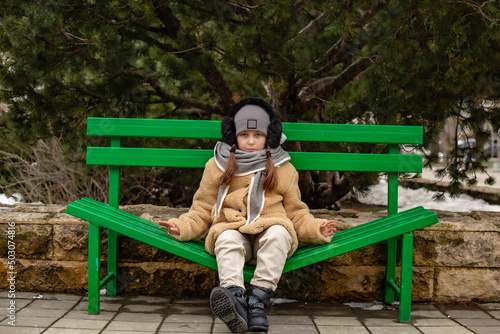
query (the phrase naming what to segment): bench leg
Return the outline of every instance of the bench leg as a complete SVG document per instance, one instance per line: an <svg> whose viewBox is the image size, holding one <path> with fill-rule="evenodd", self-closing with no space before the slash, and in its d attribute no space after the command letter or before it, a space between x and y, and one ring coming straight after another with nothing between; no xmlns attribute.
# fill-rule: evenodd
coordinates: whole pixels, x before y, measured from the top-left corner
<svg viewBox="0 0 500 334"><path fill-rule="evenodd" d="M411 302L412 278L413 247L413 234L409 233L402 236L401 251L401 273L400 296L400 303L399 318L400 322L410 322Z"/></svg>
<svg viewBox="0 0 500 334"><path fill-rule="evenodd" d="M395 285L396 273L397 249L398 239L395 237L387 240L387 258L386 265L385 288L385 302L389 303L393 303L395 299L395 292L393 286L394 283Z"/></svg>
<svg viewBox="0 0 500 334"><path fill-rule="evenodd" d="M101 229L98 225L89 224L88 255L88 314L99 314L100 308L100 297L99 293L100 287L100 248L101 240L100 235Z"/></svg>
<svg viewBox="0 0 500 334"><path fill-rule="evenodd" d="M108 237L107 244L108 248L107 265L107 269L108 275L112 273L112 277L107 284L107 295L112 296L116 296L117 292L117 263L118 241L118 233L112 230L108 230Z"/></svg>

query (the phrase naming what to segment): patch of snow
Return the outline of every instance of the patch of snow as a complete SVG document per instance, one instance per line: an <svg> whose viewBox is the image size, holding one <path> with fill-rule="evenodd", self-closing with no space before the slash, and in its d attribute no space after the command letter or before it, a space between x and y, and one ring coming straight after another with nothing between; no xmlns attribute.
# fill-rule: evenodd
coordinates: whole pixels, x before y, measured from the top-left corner
<svg viewBox="0 0 500 334"><path fill-rule="evenodd" d="M13 196L8 198L4 193L0 194L0 204L14 205L15 204L21 202L23 198L21 194L17 193L13 194Z"/></svg>
<svg viewBox="0 0 500 334"><path fill-rule="evenodd" d="M500 205L496 205L490 204L481 199L476 199L464 194L456 198L452 198L445 193L443 202L437 202L433 200L434 195L439 192L430 191L423 188L417 189L411 189L400 186L398 187L399 211L403 211L409 209L419 206L429 209L456 212L485 211L491 211L500 212ZM359 199L361 203L376 205L387 205L387 180L381 179L378 184L373 187L368 195Z"/></svg>

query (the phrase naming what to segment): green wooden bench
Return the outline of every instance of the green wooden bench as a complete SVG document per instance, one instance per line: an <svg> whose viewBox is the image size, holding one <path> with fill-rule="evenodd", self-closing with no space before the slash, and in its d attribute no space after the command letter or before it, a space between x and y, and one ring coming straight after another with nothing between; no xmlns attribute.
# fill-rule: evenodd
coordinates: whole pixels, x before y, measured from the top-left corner
<svg viewBox="0 0 500 334"><path fill-rule="evenodd" d="M422 156L399 154L399 144L422 144L423 131L421 127L405 126L335 124L297 123L283 123L283 130L290 141L348 142L363 143L382 143L388 145L388 154L370 154L315 152L290 152L291 162L297 170L388 172L388 216L337 233L330 243L322 245L307 245L300 247L286 263L284 273L299 268L376 243L383 242L387 244L387 255L385 289L385 302L394 302L395 295L399 295L399 321L410 322L413 248L413 236L411 232L438 222L436 214L420 207L398 213L398 173L416 173L422 171ZM220 139L220 121L197 120L100 118L88 118L87 131L88 136L108 136L112 139L110 147L87 147L87 165L110 165L109 205L87 198L68 204L66 212L89 222L88 297L88 314L98 314L100 309L100 289L106 286L108 295L116 295L117 283L117 250L118 236L123 235L132 238L213 269L217 270L216 259L206 252L202 241L180 242L170 236L156 224L118 209L119 201L120 166L152 166L202 168L213 155L213 149L131 148L121 146L121 138L130 136L143 137L191 138ZM100 278L100 261L101 233L105 228L108 232L107 276ZM399 243L400 255L400 285L396 285L396 262ZM245 281L249 281L255 268L247 265L244 270Z"/></svg>

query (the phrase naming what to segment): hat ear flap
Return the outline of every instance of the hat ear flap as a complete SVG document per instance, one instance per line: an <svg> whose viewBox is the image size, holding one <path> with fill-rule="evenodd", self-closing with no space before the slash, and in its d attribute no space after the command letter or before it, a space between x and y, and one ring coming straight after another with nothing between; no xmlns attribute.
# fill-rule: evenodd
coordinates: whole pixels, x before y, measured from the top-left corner
<svg viewBox="0 0 500 334"><path fill-rule="evenodd" d="M237 144L236 138L236 134L235 123L233 117L225 116L227 117L224 117L221 123L221 127L222 141L230 145L231 146L235 144Z"/></svg>
<svg viewBox="0 0 500 334"><path fill-rule="evenodd" d="M281 121L276 117L273 117L268 128L268 132L266 140L266 143L272 148L277 148L280 144L281 137L282 131L282 125Z"/></svg>

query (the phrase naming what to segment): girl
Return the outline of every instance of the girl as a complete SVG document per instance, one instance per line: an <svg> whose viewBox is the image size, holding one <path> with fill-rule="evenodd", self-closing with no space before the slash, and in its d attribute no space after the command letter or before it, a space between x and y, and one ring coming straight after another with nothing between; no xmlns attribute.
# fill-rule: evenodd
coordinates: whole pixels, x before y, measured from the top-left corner
<svg viewBox="0 0 500 334"><path fill-rule="evenodd" d="M222 142L217 143L214 150L214 157L207 162L199 188L195 195L189 212L176 219L158 222L172 236L183 242L199 236L208 230L205 245L208 252L216 257L219 274L220 286L213 289L210 296L210 304L213 311L228 327L232 332L267 331L269 326L265 311L270 301L270 294L277 287L286 259L294 253L299 243L328 243L336 231L335 222L314 218L309 212L307 205L302 202L298 185L298 173L289 161L290 157L279 145L284 142L281 123L271 105L261 99L247 98L235 104L222 122ZM256 267L247 298L243 276L244 262L256 258Z"/></svg>

